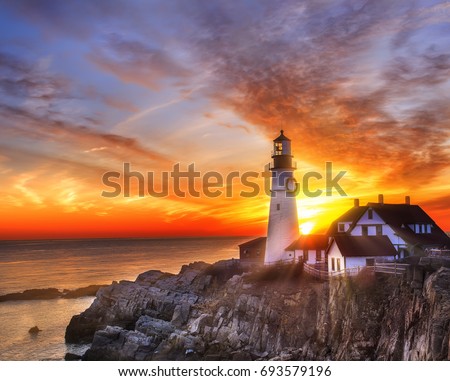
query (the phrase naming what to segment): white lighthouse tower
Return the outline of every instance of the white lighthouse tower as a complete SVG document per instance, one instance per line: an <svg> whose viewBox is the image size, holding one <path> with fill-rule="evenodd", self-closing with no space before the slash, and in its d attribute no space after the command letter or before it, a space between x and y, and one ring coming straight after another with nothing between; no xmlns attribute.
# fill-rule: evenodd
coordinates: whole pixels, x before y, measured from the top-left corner
<svg viewBox="0 0 450 381"><path fill-rule="evenodd" d="M285 248L298 238L299 234L298 221L296 202L296 188L297 184L293 175L295 168L292 163L291 142L284 134L284 130L281 130L281 135L274 140L274 147L272 155L273 163L270 167L272 175L271 198L266 248L264 264L268 265L281 261L293 260L285 255Z"/></svg>

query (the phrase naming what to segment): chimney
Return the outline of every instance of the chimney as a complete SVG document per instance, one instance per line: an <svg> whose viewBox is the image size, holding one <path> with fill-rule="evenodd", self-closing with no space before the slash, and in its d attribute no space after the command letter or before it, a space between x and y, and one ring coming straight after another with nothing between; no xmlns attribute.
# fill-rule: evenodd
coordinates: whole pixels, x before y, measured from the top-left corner
<svg viewBox="0 0 450 381"><path fill-rule="evenodd" d="M411 201L410 196L405 196L405 203L406 205L410 205Z"/></svg>
<svg viewBox="0 0 450 381"><path fill-rule="evenodd" d="M378 197L378 203L380 204L384 204L384 198L383 194L379 194Z"/></svg>
<svg viewBox="0 0 450 381"><path fill-rule="evenodd" d="M354 207L359 207L360 205L359 200L360 199L356 198L354 200Z"/></svg>

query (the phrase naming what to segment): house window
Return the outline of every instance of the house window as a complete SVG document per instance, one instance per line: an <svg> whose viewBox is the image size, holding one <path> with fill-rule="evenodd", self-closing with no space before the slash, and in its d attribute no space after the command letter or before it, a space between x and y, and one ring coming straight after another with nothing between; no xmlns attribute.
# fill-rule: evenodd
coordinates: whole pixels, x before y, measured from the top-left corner
<svg viewBox="0 0 450 381"><path fill-rule="evenodd" d="M335 258L333 258L332 257L331 262L332 271L335 271Z"/></svg>
<svg viewBox="0 0 450 381"><path fill-rule="evenodd" d="M420 232L425 233L425 225L423 224L421 225L422 231Z"/></svg>
<svg viewBox="0 0 450 381"><path fill-rule="evenodd" d="M373 210L372 209L368 209L368 219L373 219Z"/></svg>
<svg viewBox="0 0 450 381"><path fill-rule="evenodd" d="M340 263L340 258L338 258L337 257L336 262L337 271L340 271L341 270Z"/></svg>
<svg viewBox="0 0 450 381"><path fill-rule="evenodd" d="M431 224L427 224L427 233L430 234L431 232Z"/></svg>
<svg viewBox="0 0 450 381"><path fill-rule="evenodd" d="M382 225L377 225L376 228L376 235L382 235Z"/></svg>
<svg viewBox="0 0 450 381"><path fill-rule="evenodd" d="M280 209L280 204L278 203L276 207L277 207L277 211L281 210Z"/></svg>
<svg viewBox="0 0 450 381"><path fill-rule="evenodd" d="M365 236L369 235L368 234L368 226L362 225L364 226L361 226L362 231L362 235Z"/></svg>
<svg viewBox="0 0 450 381"><path fill-rule="evenodd" d="M321 255L321 251L322 250L318 249L316 251L316 262L320 262L322 259Z"/></svg>
<svg viewBox="0 0 450 381"><path fill-rule="evenodd" d="M308 255L308 251L309 250L305 249L303 251L303 258L304 262L307 262L309 258Z"/></svg>
<svg viewBox="0 0 450 381"><path fill-rule="evenodd" d="M338 232L345 232L345 223L339 223L338 226Z"/></svg>
<svg viewBox="0 0 450 381"><path fill-rule="evenodd" d="M415 231L416 233L420 233L420 225L419 224L415 224Z"/></svg>

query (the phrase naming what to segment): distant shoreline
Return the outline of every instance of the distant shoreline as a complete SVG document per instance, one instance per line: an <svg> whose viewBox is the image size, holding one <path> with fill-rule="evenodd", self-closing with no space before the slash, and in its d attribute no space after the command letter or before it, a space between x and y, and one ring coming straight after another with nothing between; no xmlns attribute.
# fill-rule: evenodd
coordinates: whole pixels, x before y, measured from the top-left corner
<svg viewBox="0 0 450 381"><path fill-rule="evenodd" d="M90 296L94 297L99 289L108 285L91 285L79 288L72 290L63 289L62 291L56 288L34 289L29 289L22 292L8 293L9 294L0 295L0 302L17 301L45 300L60 299L73 299L83 297Z"/></svg>

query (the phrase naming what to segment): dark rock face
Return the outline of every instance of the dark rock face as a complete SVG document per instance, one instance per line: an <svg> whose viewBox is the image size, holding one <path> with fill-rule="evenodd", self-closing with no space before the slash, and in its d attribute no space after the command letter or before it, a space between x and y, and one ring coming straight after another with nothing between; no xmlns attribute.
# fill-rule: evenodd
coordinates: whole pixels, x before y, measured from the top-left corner
<svg viewBox="0 0 450 381"><path fill-rule="evenodd" d="M328 283L316 281L303 274L291 278L271 280L251 274L243 274L237 262L229 261L210 266L200 262L183 267L179 275L164 274L158 271L150 271L139 276L136 282L120 282L100 290L92 306L82 314L74 317L67 329L66 338L70 342L92 341L92 345L82 359L89 360L253 360L259 359L286 360L443 360L448 358L450 307L450 269L442 268L429 275L421 289L413 289L410 282L391 277L367 274L355 278L337 279Z"/></svg>

